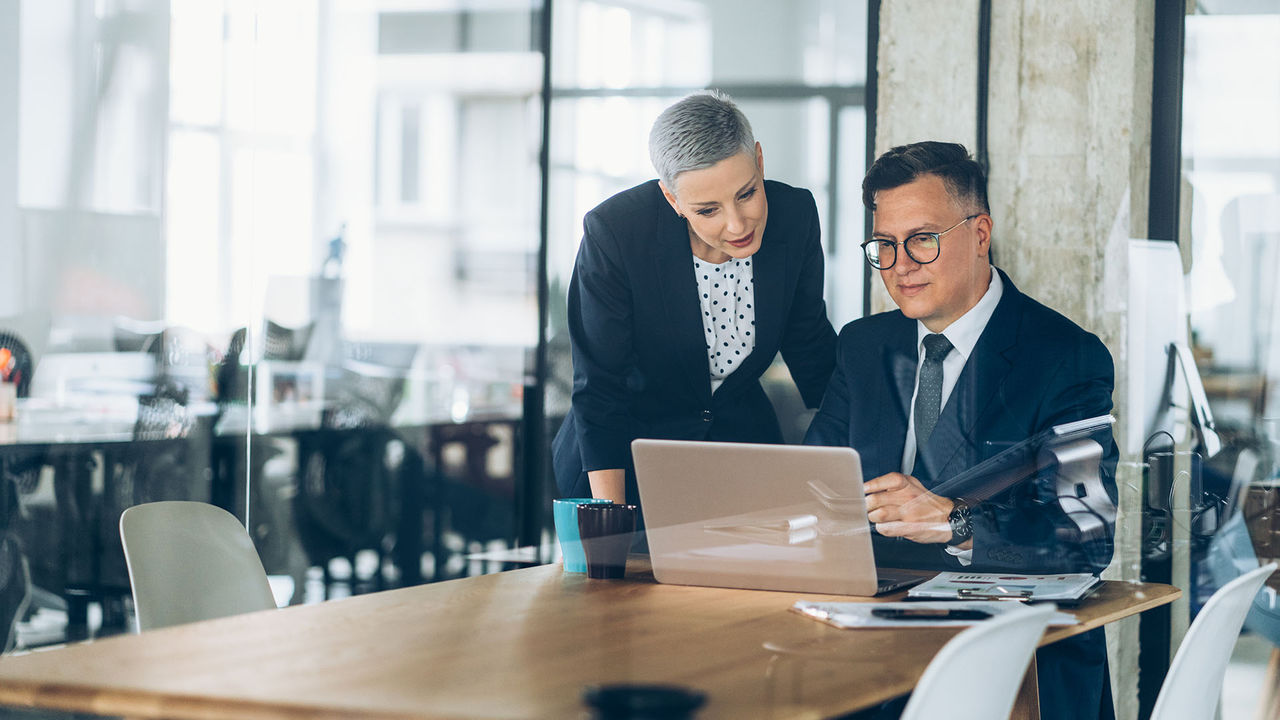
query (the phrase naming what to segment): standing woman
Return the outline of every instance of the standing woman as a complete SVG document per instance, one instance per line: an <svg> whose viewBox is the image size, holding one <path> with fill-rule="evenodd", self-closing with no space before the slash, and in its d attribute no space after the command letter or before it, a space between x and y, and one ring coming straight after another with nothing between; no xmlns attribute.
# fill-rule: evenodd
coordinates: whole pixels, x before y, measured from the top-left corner
<svg viewBox="0 0 1280 720"><path fill-rule="evenodd" d="M780 350L807 406L817 407L833 369L835 337L823 299L823 259L816 206L810 191L763 179L763 154L744 115L726 94L710 91L691 94L665 110L656 120L649 137L650 157L659 177L617 194L588 212L568 294L568 314L574 372L572 407L553 443L553 461L559 492L566 497L591 497L638 503L629 443L636 438L782 443L779 422L759 380Z"/></svg>

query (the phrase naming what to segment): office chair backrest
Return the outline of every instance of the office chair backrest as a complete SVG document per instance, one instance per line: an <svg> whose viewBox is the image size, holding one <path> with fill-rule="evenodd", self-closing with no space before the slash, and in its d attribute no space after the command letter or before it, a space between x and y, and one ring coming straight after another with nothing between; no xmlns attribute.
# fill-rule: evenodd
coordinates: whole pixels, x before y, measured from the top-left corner
<svg viewBox="0 0 1280 720"><path fill-rule="evenodd" d="M158 356L161 352L163 330L165 326L163 320L146 321L120 316L114 318L112 333L112 342L115 352L148 352Z"/></svg>
<svg viewBox="0 0 1280 720"><path fill-rule="evenodd" d="M1265 581L1278 567L1274 562L1244 574L1221 587L1202 608L1184 637L1169 668L1151 715L1151 720L1199 720L1215 716L1227 664L1253 600Z"/></svg>
<svg viewBox="0 0 1280 720"><path fill-rule="evenodd" d="M1052 605L1038 605L1020 609L981 622L957 635L942 648L926 668L901 715L901 720L932 720L936 718L951 720L990 720L994 718L1008 718L1034 651L1056 608Z"/></svg>
<svg viewBox="0 0 1280 720"><path fill-rule="evenodd" d="M23 618L31 599L31 588L29 566L17 536L11 531L0 533L0 654L7 653L15 647L17 640L17 625Z"/></svg>
<svg viewBox="0 0 1280 720"><path fill-rule="evenodd" d="M14 333L9 331L0 331L0 347L7 351L3 356L5 364L4 375L11 382L16 384L16 393L18 397L28 397L33 370L33 363L31 353L24 341Z"/></svg>
<svg viewBox="0 0 1280 720"><path fill-rule="evenodd" d="M264 569L247 531L233 515L216 506L200 502L165 501L139 505L126 509L121 516L120 531L132 589L139 631L159 628L276 607Z"/></svg>
<svg viewBox="0 0 1280 720"><path fill-rule="evenodd" d="M314 322L308 323L300 327L292 328L281 325L270 320L264 320L264 336L263 359L270 360L300 361L305 357L308 344L314 329Z"/></svg>

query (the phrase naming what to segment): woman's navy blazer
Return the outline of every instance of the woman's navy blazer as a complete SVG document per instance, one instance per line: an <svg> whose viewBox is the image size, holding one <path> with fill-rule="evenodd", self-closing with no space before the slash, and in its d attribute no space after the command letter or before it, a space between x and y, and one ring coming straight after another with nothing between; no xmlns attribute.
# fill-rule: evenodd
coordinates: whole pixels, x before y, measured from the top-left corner
<svg viewBox="0 0 1280 720"><path fill-rule="evenodd" d="M611 196L584 217L584 231L568 293L568 316L574 371L572 408L553 443L553 464L562 497L591 496L585 470L627 468L629 501L635 502L630 443L636 437L781 443L779 421L758 380L780 351L807 407L817 407L833 369L835 337L823 299L824 264L816 208L811 192L774 181L764 181L769 213L760 249L752 257L756 313L755 350L712 394L704 329L687 224L664 199L656 179Z"/></svg>

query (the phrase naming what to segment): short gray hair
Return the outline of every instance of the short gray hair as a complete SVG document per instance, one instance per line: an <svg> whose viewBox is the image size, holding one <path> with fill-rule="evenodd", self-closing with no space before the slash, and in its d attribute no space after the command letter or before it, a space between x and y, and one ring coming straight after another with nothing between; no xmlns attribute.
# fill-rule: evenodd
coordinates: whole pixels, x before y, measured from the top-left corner
<svg viewBox="0 0 1280 720"><path fill-rule="evenodd" d="M746 117L728 95L713 89L690 94L664 110L654 123L649 136L650 159L662 182L671 192L675 194L674 180L680 173L709 167L740 152L745 152L754 157L755 141L751 127Z"/></svg>

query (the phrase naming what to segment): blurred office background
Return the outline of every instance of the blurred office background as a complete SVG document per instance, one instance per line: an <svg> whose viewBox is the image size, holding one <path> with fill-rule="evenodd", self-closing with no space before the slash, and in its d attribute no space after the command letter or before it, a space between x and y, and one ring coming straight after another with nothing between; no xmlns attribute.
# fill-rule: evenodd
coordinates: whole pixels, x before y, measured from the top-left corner
<svg viewBox="0 0 1280 720"><path fill-rule="evenodd" d="M197 499L224 505L247 523L284 604L551 561L548 441L568 408L571 376L563 301L586 211L615 192L651 177L646 133L661 108L693 89L718 86L738 99L763 145L767 176L813 190L821 214L830 318L836 328L868 312L871 292L859 245L866 229L859 188L876 119L867 48L876 49L878 1L855 0L557 0L549 7L536 0L16 0L0 3L0 369L21 395L17 417L0 425L0 565L28 564L34 596L9 644L24 647L126 629L129 591L115 523L125 506L160 499ZM1196 499L1201 557L1222 510L1239 499L1254 526L1280 536L1277 489L1280 316L1274 279L1280 259L1280 8L1268 2L1202 0L1185 16L1181 64L1181 242L1192 349L1227 448L1211 462ZM780 363L766 380L789 439L797 441L808 421ZM1167 555L1174 540L1156 508L1137 555Z"/></svg>
<svg viewBox="0 0 1280 720"><path fill-rule="evenodd" d="M531 0L15 0L0 7L0 249L0 345L11 348L21 396L17 418L1 427L5 530L28 563L36 600L18 621L20 647L126 629L128 582L114 525L125 506L160 499L201 499L228 507L248 524L282 602L300 602L511 567L499 550L543 544L550 537L548 441L568 408L571 377L563 302L585 211L612 193L653 176L646 150L649 124L663 107L691 90L715 84L738 97L763 145L769 177L812 189L822 212L832 321L838 325L863 313L862 211L858 193L866 152L867 4L840 0L557 1L552 12ZM802 434L807 419L781 364L769 382L793 440ZM522 560L552 561L554 542Z"/></svg>
<svg viewBox="0 0 1280 720"><path fill-rule="evenodd" d="M1200 497L1191 506L1223 524L1203 525L1193 518L1190 543L1200 585L1211 588L1222 538L1238 529L1224 516L1214 518L1216 508L1233 505L1259 557L1280 556L1280 477L1277 473L1280 445L1280 295L1276 291L1280 260L1280 68L1280 3L1217 0L1196 3L1198 11L1186 16L1182 87L1180 243L1182 247L1189 343L1223 442L1223 451L1206 461ZM1256 700L1260 691L1274 696L1280 664L1280 603L1276 602L1280 580L1272 579L1257 602L1238 646L1224 686L1221 718L1266 717ZM1262 670L1270 655L1270 671Z"/></svg>

